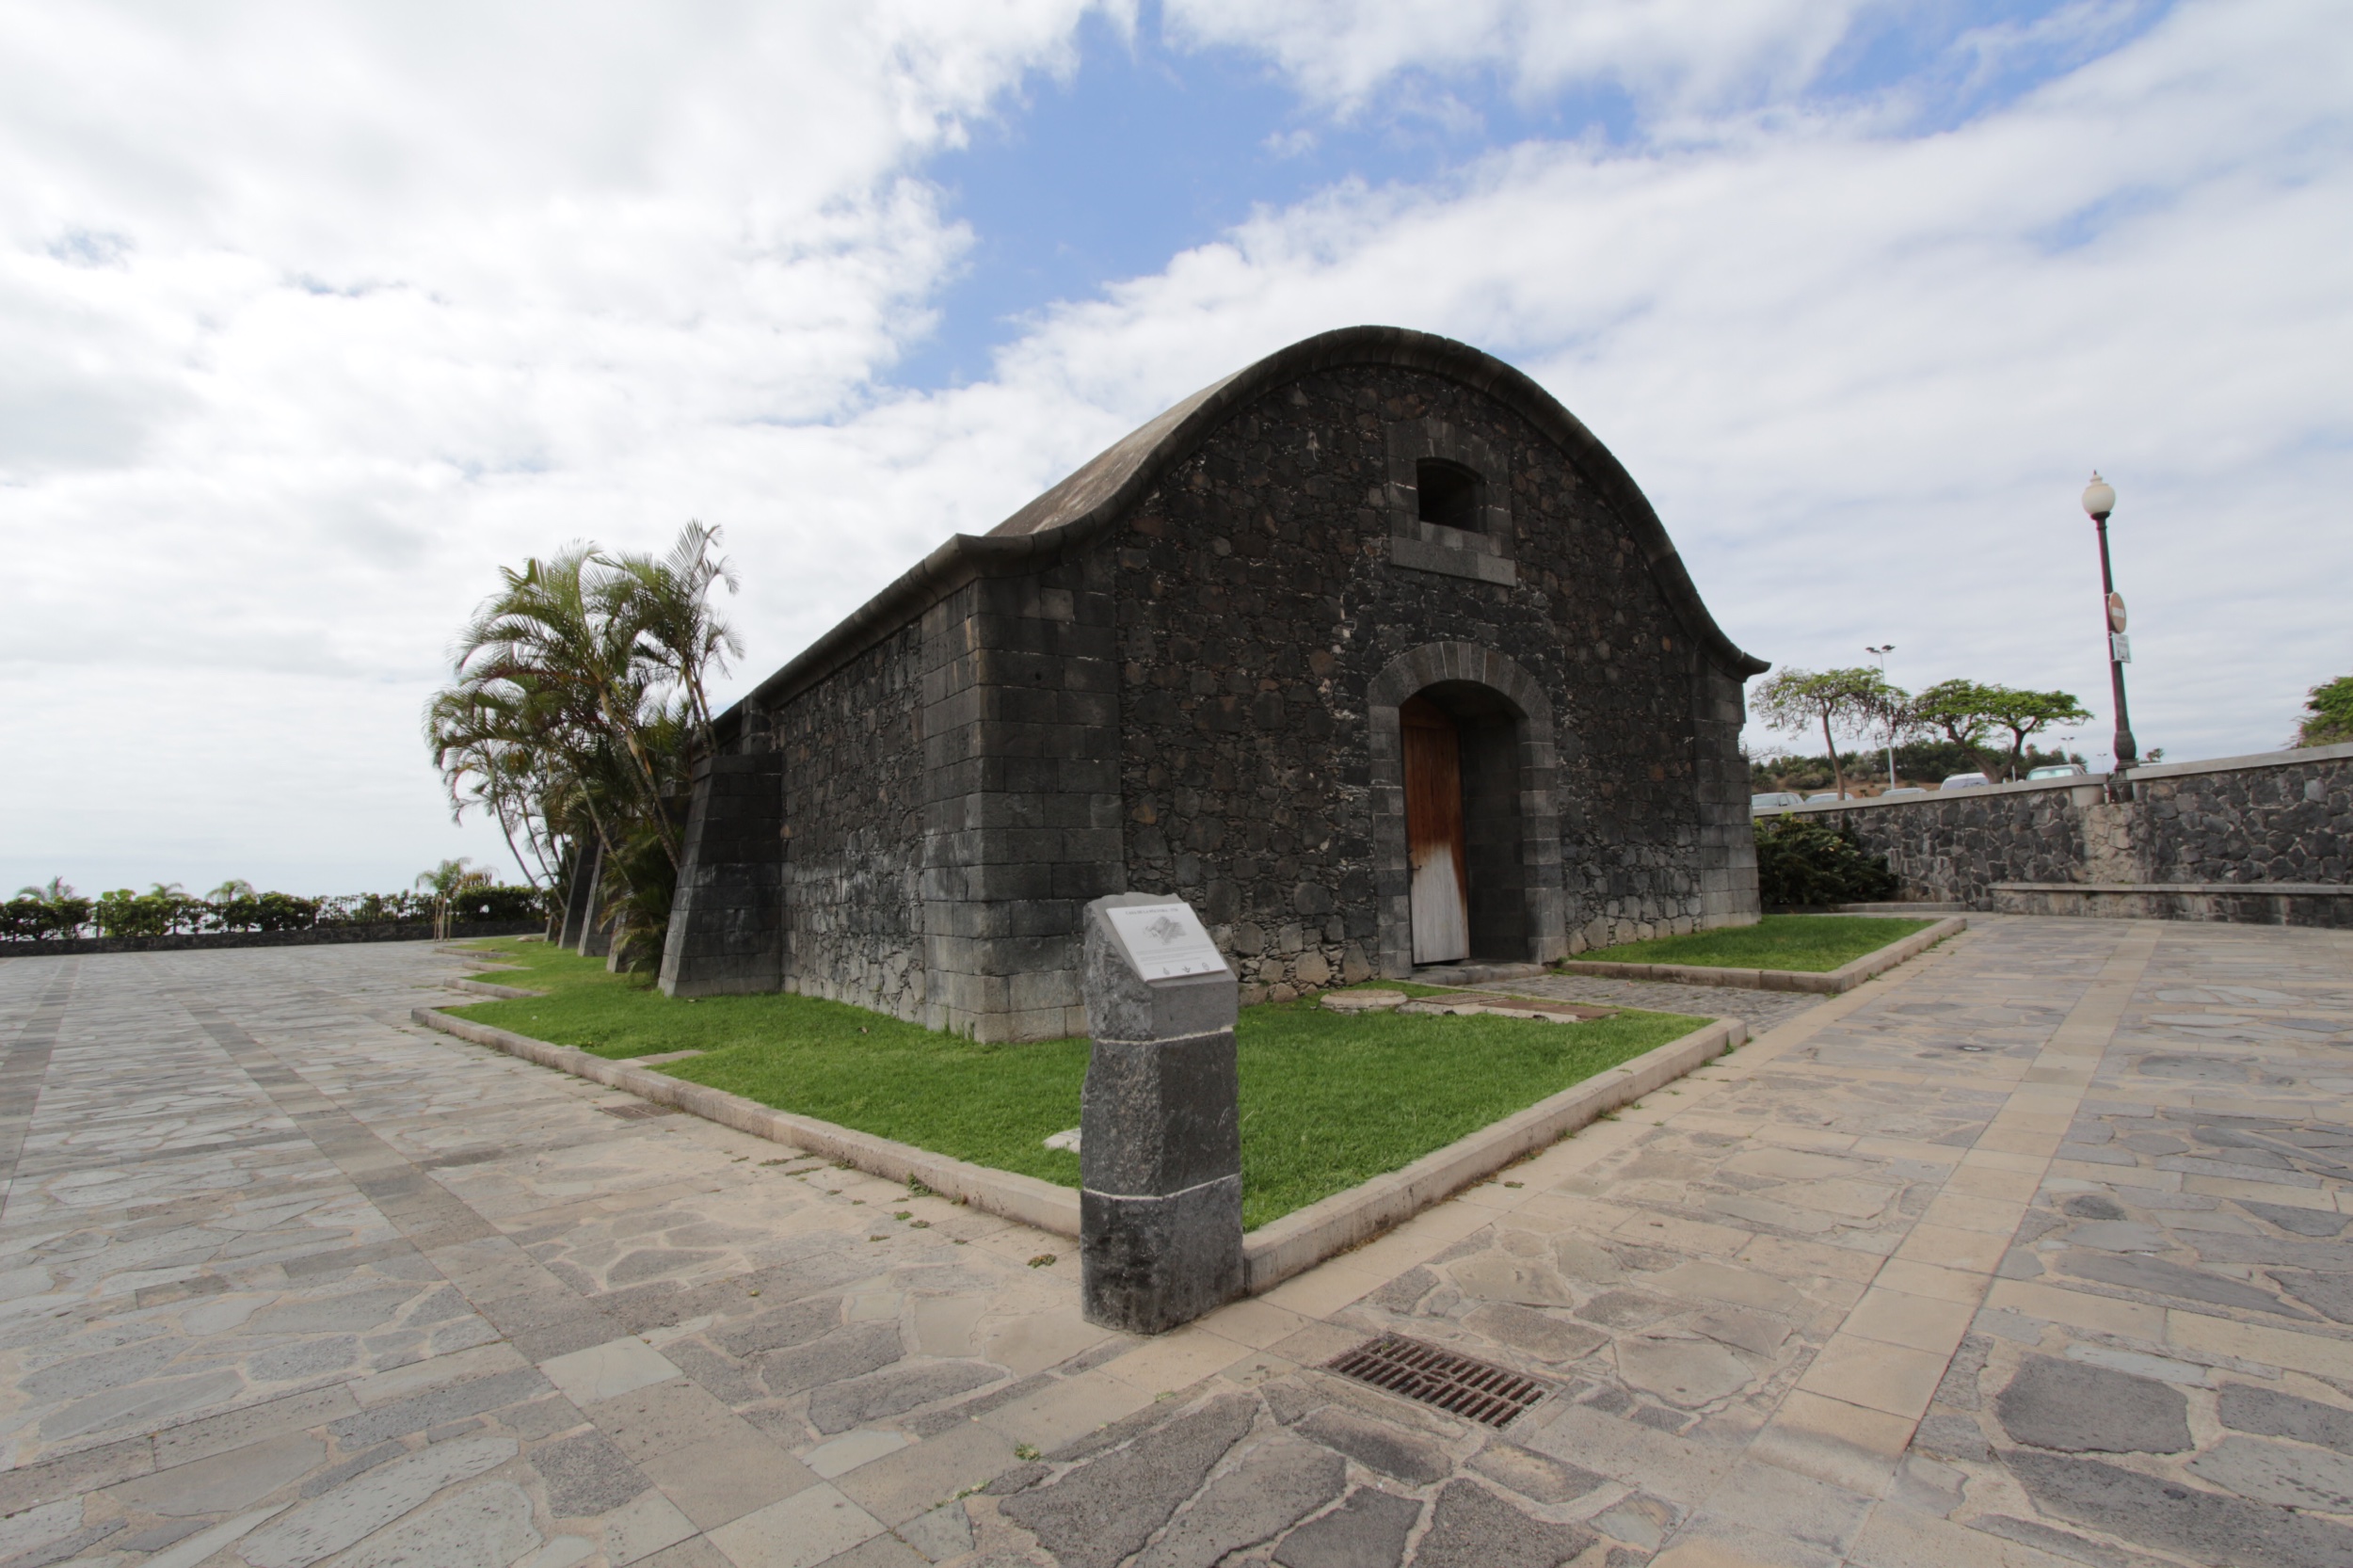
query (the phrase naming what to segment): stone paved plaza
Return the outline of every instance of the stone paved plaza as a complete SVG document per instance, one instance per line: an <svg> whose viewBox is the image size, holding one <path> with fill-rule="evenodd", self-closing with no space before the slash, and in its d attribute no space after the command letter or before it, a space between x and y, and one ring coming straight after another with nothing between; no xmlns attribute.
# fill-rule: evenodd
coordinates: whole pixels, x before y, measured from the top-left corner
<svg viewBox="0 0 2353 1568"><path fill-rule="evenodd" d="M1103 1334L1079 1320L1072 1245L409 1026L459 961L409 944L0 962L0 1161L8 1182L0 1229L0 1563L495 1565L1604 1565L2347 1564L2353 1546L2353 936L2316 931L1993 919L1879 983L1779 1015L1748 1048L1360 1250L1153 1342ZM1502 1432L1458 1421L1317 1369L1335 1354L1391 1328L1539 1375L1551 1391Z"/></svg>

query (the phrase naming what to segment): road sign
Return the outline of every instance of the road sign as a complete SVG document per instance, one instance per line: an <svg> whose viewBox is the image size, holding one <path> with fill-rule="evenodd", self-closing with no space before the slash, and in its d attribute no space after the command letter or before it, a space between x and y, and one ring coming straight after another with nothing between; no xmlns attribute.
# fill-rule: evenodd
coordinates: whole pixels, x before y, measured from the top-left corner
<svg viewBox="0 0 2353 1568"><path fill-rule="evenodd" d="M2129 638L2124 632L2113 632L2111 636L2111 656L2114 663L2122 664L2133 662Z"/></svg>
<svg viewBox="0 0 2353 1568"><path fill-rule="evenodd" d="M2111 591L2106 597L2106 608L2109 624L2113 632L2121 633L2127 630L2127 615L2125 601L2121 593Z"/></svg>

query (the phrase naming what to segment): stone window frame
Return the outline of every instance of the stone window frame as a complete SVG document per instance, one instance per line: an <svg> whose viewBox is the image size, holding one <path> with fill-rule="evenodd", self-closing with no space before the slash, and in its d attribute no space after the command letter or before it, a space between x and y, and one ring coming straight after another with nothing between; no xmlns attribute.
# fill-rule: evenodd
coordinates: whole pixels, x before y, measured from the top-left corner
<svg viewBox="0 0 2353 1568"><path fill-rule="evenodd" d="M1509 465L1503 455L1482 437L1459 429L1436 415L1394 422L1387 426L1385 505L1389 518L1389 561L1397 567L1509 585L1516 583ZM1476 532L1424 521L1419 518L1417 464L1433 458L1455 463L1477 473L1481 481L1482 527Z"/></svg>
<svg viewBox="0 0 2353 1568"><path fill-rule="evenodd" d="M1517 711L1521 847L1529 962L1548 963L1567 955L1566 902L1561 872L1559 758L1553 705L1544 686L1509 656L1476 644L1452 640L1424 645L1392 660L1369 685L1367 700L1378 972L1395 979L1410 976L1412 969L1410 880L1400 706L1418 692L1445 682L1468 682L1495 692Z"/></svg>

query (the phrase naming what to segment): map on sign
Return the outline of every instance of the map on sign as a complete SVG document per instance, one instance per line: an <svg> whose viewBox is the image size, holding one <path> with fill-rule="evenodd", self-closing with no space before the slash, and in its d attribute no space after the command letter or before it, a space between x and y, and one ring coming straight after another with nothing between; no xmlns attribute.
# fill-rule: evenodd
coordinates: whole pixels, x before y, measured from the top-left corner
<svg viewBox="0 0 2353 1568"><path fill-rule="evenodd" d="M1152 981L1226 971L1226 964L1193 909L1182 902L1115 906L1103 910L1142 979Z"/></svg>

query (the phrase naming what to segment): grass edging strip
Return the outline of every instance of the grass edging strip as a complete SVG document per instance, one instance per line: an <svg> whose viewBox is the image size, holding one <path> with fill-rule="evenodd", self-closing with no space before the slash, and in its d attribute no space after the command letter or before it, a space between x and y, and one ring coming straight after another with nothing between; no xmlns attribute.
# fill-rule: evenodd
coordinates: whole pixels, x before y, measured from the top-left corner
<svg viewBox="0 0 2353 1568"><path fill-rule="evenodd" d="M1827 972L1664 964L1564 961L1556 967L1561 974L1833 995L1842 994L1968 928L1968 918L1957 916L1942 920L1921 931Z"/></svg>
<svg viewBox="0 0 2353 1568"><path fill-rule="evenodd" d="M424 1026L662 1104L895 1181L920 1181L934 1192L983 1210L1058 1235L1076 1238L1080 1232L1080 1192L1031 1176L980 1166L815 1118L779 1111L737 1095L448 1015L432 1007L413 1008L411 1017Z"/></svg>
<svg viewBox="0 0 2353 1568"><path fill-rule="evenodd" d="M1509 1164L1653 1092L1745 1042L1748 1029L1739 1018L1722 1018L1596 1075L1392 1171L1270 1222L1244 1238L1245 1292L1254 1295L1379 1235ZM729 1093L419 1006L410 1015L421 1025L896 1181L920 1181L934 1192L1011 1220L1074 1240L1080 1235L1080 1193L1041 1179L974 1164L821 1120L777 1110Z"/></svg>
<svg viewBox="0 0 2353 1568"><path fill-rule="evenodd" d="M1745 1042L1749 1033L1743 1019L1722 1018L1544 1099L1406 1165L1271 1221L1244 1238L1245 1291L1256 1295L1401 1224L1456 1192L1607 1113L1621 1109Z"/></svg>
<svg viewBox="0 0 2353 1568"><path fill-rule="evenodd" d="M512 986L491 982L461 978L443 982L448 987L473 994L504 1000L524 1000L545 997L548 993L543 991Z"/></svg>

